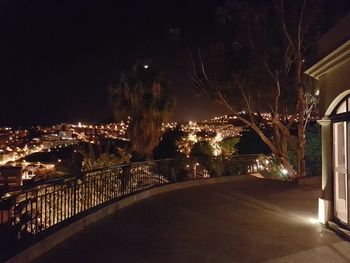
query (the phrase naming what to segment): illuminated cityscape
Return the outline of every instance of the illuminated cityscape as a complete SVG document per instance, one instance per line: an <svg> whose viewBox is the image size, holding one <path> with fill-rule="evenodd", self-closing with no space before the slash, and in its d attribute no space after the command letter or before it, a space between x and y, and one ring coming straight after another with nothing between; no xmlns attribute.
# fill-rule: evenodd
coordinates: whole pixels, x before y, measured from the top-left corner
<svg viewBox="0 0 350 263"><path fill-rule="evenodd" d="M137 0L119 1L80 0L58 1L1 0L0 8L0 95L0 263L123 262L129 263L180 262L315 262L319 263L350 262L350 46L350 0L201 0Z"/></svg>
<svg viewBox="0 0 350 263"><path fill-rule="evenodd" d="M54 158L48 162L35 162L27 161L26 157L36 153L44 152L48 153L61 150L70 146L78 145L80 143L89 143L94 144L105 139L110 139L114 140L118 139L125 140L125 132L127 127L127 123L122 122L103 125L88 125L80 123L76 124L62 124L49 127L36 126L26 129L20 129L16 130L9 127L0 128L0 169L4 171L9 167L15 167L20 168L22 177L24 181L33 179L38 174L42 175L46 173L54 173L55 165L59 164L62 160L58 158Z"/></svg>
<svg viewBox="0 0 350 263"><path fill-rule="evenodd" d="M93 144L99 144L102 140L123 141L128 142L126 134L128 126L128 122L111 123L103 125L93 125L79 122L76 124L60 124L47 127L39 126L16 130L9 127L3 127L0 131L0 170L6 171L10 166L12 173L17 167L17 173L21 174L21 182L36 180L48 177L44 174L58 175L55 167L62 162L61 158L53 157L49 160L40 161L30 161L25 158L36 153L52 153L59 152L71 146L75 153L79 149L75 146L82 143ZM201 142L209 142L213 150L213 155L218 156L222 154L220 145L220 142L228 138L239 138L246 127L238 120L236 116L225 115L197 122L193 121L184 122L180 123L176 122L170 122L162 125L162 131L178 129L184 134L177 143L177 151L189 157L194 144ZM271 125L271 114L267 113L260 114L265 122L260 122L263 124ZM313 122L316 117L312 117ZM244 115L245 111L240 114Z"/></svg>
<svg viewBox="0 0 350 263"><path fill-rule="evenodd" d="M97 144L102 140L110 139L113 140L123 140L127 141L125 134L129 123L120 122L103 125L94 125L84 124L79 122L78 124L63 124L46 127L38 126L25 129L20 129L16 130L9 127L1 128L0 133L0 163L2 167L22 167L22 180L29 180L40 174L53 171L55 167L61 160L57 158L49 162L31 162L26 160L26 157L39 152L48 152L57 151L64 148L81 143ZM201 141L209 141L215 149L215 156L220 154L217 143L225 138L232 137L239 137L244 127L231 124L232 118L223 116L211 120L207 120L200 122L192 122L180 123L172 122L163 125L163 130L168 129L174 129L178 127L185 134L178 144L178 151L184 153L188 156L194 143Z"/></svg>

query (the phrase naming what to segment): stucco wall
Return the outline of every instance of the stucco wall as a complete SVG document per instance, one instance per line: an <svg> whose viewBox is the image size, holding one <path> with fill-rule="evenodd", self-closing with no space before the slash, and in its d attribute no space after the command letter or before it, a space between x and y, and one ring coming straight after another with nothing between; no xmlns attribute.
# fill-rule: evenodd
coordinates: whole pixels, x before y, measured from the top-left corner
<svg viewBox="0 0 350 263"><path fill-rule="evenodd" d="M322 117L331 103L339 94L346 90L350 90L350 59L340 65L336 67L332 70L321 76L319 80L320 94L320 102L319 106L320 114Z"/></svg>

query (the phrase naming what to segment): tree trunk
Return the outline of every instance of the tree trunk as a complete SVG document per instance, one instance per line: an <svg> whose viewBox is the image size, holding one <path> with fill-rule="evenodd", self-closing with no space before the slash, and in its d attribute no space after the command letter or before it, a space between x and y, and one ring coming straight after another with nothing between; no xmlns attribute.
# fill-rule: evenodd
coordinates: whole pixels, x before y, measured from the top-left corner
<svg viewBox="0 0 350 263"><path fill-rule="evenodd" d="M287 142L286 138L283 137L273 143L263 132L260 128L255 125L251 125L250 127L257 133L262 140L269 148L275 157L279 158L284 169L286 169L288 173L288 178L291 179L297 177L297 173L290 162L287 155Z"/></svg>
<svg viewBox="0 0 350 263"><path fill-rule="evenodd" d="M297 137L297 145L296 149L297 163L297 170L296 177L301 177L305 175L305 162L304 155L305 157L304 147L306 142L305 137L304 131L305 121L305 114L306 106L304 86L302 80L302 60L301 56L298 56L296 64L296 84L298 99L297 110L298 114Z"/></svg>

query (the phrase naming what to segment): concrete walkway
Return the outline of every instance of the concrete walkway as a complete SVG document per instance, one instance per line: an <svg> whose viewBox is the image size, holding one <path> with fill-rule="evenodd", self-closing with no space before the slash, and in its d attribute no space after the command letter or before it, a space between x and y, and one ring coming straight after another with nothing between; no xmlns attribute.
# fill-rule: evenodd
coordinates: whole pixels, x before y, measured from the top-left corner
<svg viewBox="0 0 350 263"><path fill-rule="evenodd" d="M334 233L315 222L317 213L317 198L319 194L319 188L314 186L300 186L282 182L269 181L240 175L235 182L195 187L167 193L146 200L129 207L99 222L63 243L37 260L37 262L264 262L350 262L350 243L343 241Z"/></svg>

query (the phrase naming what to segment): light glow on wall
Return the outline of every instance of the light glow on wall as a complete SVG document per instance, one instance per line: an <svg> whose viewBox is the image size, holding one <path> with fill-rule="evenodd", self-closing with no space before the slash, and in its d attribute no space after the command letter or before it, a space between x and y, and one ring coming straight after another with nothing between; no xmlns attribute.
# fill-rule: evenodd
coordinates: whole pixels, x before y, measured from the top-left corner
<svg viewBox="0 0 350 263"><path fill-rule="evenodd" d="M329 203L329 202L321 198L319 198L318 201L318 221L323 224L326 224L328 220L327 216L327 212L329 208L328 209Z"/></svg>

